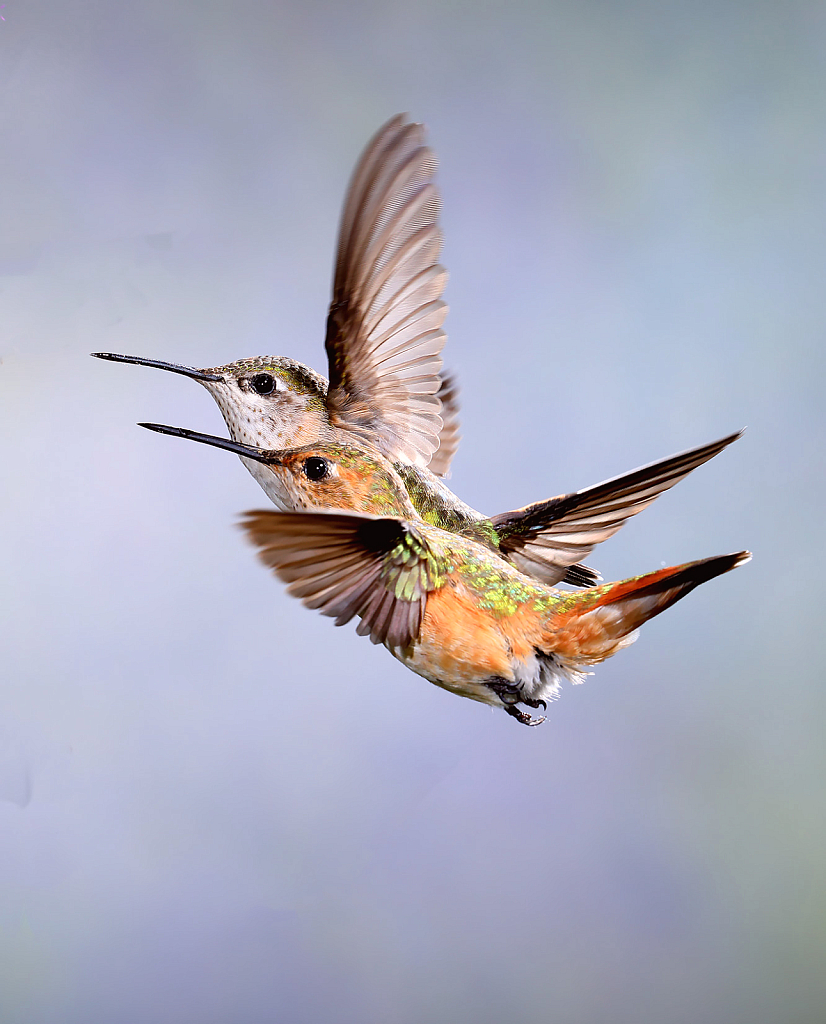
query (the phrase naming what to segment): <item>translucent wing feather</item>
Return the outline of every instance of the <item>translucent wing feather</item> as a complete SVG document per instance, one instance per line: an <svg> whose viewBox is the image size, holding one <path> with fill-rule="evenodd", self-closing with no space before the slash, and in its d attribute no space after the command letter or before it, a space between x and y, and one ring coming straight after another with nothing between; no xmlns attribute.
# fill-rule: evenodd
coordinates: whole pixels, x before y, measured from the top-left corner
<svg viewBox="0 0 826 1024"><path fill-rule="evenodd" d="M392 460L426 467L439 446L441 351L447 338L442 326L448 307L440 300L448 274L438 263L443 238L437 224L441 201L433 182L437 159L424 142L424 128L398 115L386 124L368 144L351 179L341 221L332 300L327 323L326 345L330 382L326 405L333 425L353 431Z"/></svg>
<svg viewBox="0 0 826 1024"><path fill-rule="evenodd" d="M587 556L596 545L613 536L629 518L648 507L659 495L716 455L740 436L741 431L719 440L675 455L583 490L536 503L492 518L491 522L499 534L501 552L523 572L551 585L565 578L568 568Z"/></svg>
<svg viewBox="0 0 826 1024"><path fill-rule="evenodd" d="M419 530L404 520L340 513L281 513L270 511L246 512L241 523L263 562L288 584L288 593L303 599L304 604L336 619L336 625L342 625L357 615L361 620L356 631L392 648L405 648L417 637L429 592L438 586L438 566Z"/></svg>
<svg viewBox="0 0 826 1024"><path fill-rule="evenodd" d="M461 438L458 415L459 411L458 395L459 389L455 377L443 372L441 386L437 396L441 402L441 417L443 425L439 437L439 447L432 457L428 469L437 476L444 478L450 477L450 465L459 445Z"/></svg>

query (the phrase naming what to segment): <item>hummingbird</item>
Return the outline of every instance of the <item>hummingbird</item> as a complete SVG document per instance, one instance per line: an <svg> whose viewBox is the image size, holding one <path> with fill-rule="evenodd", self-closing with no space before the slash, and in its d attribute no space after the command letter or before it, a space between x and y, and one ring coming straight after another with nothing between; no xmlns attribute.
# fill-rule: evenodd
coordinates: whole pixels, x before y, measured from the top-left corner
<svg viewBox="0 0 826 1024"><path fill-rule="evenodd" d="M116 353L92 353L97 358L157 367L188 376L204 385L218 405L235 440L277 448L294 447L317 440L370 446L391 460L446 473L459 432L446 430L439 411L456 394L450 382L441 392L441 352L447 338L442 326L448 309L441 297L448 275L439 262L443 236L437 223L442 201L433 180L437 164L434 152L424 143L424 127L399 114L386 123L369 142L355 168L346 194L339 230L331 302L327 318L325 343L330 381L289 357L259 356L204 370Z"/></svg>
<svg viewBox="0 0 826 1024"><path fill-rule="evenodd" d="M261 450L297 448L317 441L368 448L390 460L420 517L429 524L488 542L524 572L547 584L592 585L602 578L597 571L575 561L560 575L558 524L547 528L545 502L511 514L520 528L502 517L488 517L462 501L443 481L459 443L458 391L454 378L440 372L446 307L441 297L447 273L437 262L442 246L437 220L441 201L433 181L437 160L424 141L424 128L398 115L383 126L368 144L352 176L342 214L326 340L330 380L288 357L259 356L206 370L127 354L93 353L97 358L150 366L188 376L202 384L217 402L234 442ZM641 467L639 480L625 482L633 490L613 497L624 507L620 522L739 436L735 435L684 453L669 464ZM239 447L241 460L278 509L295 509L283 476ZM582 514L582 497L575 500Z"/></svg>
<svg viewBox="0 0 826 1024"><path fill-rule="evenodd" d="M696 561L577 591L560 591L522 573L492 549L493 545L432 526L418 517L403 483L391 465L379 456L346 446L314 444L282 452L249 452L250 457L263 459L282 479L296 512L254 511L245 514L241 523L263 562L288 584L288 592L342 625L358 616L357 632L384 646L411 671L456 694L500 708L526 727L544 722L519 706L544 709L558 694L561 682L582 683L589 669L636 640L638 627L703 583L746 562L752 556L746 551ZM571 561L617 529L629 512L613 497L624 492L618 480L610 489L594 488L544 505L546 529L559 526L560 551ZM237 442L181 431L179 435L237 451ZM178 429L149 424L150 428L172 433ZM507 523L516 523L519 513L508 513Z"/></svg>
<svg viewBox="0 0 826 1024"><path fill-rule="evenodd" d="M396 468L378 454L350 446L312 444L282 451L259 449L224 438L161 424L141 423L147 429L207 444L261 462L278 478L291 510L308 511L341 509L380 516L391 516L467 539L488 550L488 558L500 558L521 570L534 565L533 552L539 550L546 586L567 580L571 568L598 544L614 535L628 519L644 509L659 495L737 438L739 433L659 461L585 489L528 505L487 519L454 522L447 531L426 522L412 500L409 491Z"/></svg>
<svg viewBox="0 0 826 1024"><path fill-rule="evenodd" d="M325 343L329 381L306 365L284 356L257 356L206 369L135 356L101 352L91 354L98 358L153 367L187 376L201 383L217 403L234 441L277 451L318 441L368 447L390 460L404 482L418 511L427 522L447 528L488 518L462 501L443 482L460 441L456 379L441 373L441 351L447 337L442 327L448 308L441 298L448 274L438 262L443 241L438 222L441 200L433 180L437 159L424 140L424 125L407 122L405 115L398 115L386 123L368 143L352 175L342 213ZM278 509L291 509L280 477L263 464L242 454L241 460ZM600 580L599 573L585 566L571 566L566 582L580 586ZM556 574L553 565L545 570L538 548L527 570L547 579Z"/></svg>

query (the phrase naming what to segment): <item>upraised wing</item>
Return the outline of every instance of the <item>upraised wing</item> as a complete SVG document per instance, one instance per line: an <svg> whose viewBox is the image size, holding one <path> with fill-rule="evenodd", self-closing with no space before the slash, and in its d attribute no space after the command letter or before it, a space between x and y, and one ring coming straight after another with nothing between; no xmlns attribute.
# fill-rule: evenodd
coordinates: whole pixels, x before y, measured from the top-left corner
<svg viewBox="0 0 826 1024"><path fill-rule="evenodd" d="M441 570L438 558L432 555L423 536L413 524L399 519L340 513L282 513L270 511L246 512L241 523L263 562L288 584L288 593L303 599L304 604L336 619L336 625L342 625L357 615L361 620L356 632L391 648L405 648L418 636L428 594L439 587Z"/></svg>
<svg viewBox="0 0 826 1024"><path fill-rule="evenodd" d="M448 274L438 263L443 238L437 224L441 200L433 181L437 159L424 142L424 127L397 115L381 128L367 146L353 174L342 214L332 297L325 342L329 364L328 414L333 425L353 431L392 460L426 467L437 449L442 425L439 399L441 352L447 338L442 326L448 308L440 299Z"/></svg>
<svg viewBox="0 0 826 1024"><path fill-rule="evenodd" d="M717 441L691 449L580 491L557 497L493 517L491 522L500 537L500 551L522 571L550 585L560 581L573 582L568 568L587 556L596 545L613 536L629 518L648 507L657 497L741 436L741 430Z"/></svg>
<svg viewBox="0 0 826 1024"><path fill-rule="evenodd" d="M443 425L439 437L439 448L434 454L427 468L435 475L444 478L449 477L451 462L458 448L461 438L459 423L459 405L458 401L459 389L454 375L442 373L441 388L437 395L441 402L441 417Z"/></svg>

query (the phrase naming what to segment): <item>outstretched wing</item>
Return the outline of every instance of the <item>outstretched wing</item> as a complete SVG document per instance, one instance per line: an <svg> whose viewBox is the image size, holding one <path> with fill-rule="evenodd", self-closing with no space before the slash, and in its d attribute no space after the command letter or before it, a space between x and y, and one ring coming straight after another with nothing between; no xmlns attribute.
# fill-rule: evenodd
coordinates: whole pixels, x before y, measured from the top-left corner
<svg viewBox="0 0 826 1024"><path fill-rule="evenodd" d="M440 353L447 339L442 326L448 308L440 299L448 274L438 263L443 238L437 224L441 200L433 182L437 159L424 142L424 125L408 123L399 114L378 131L365 150L352 177L342 214L332 300L327 323L326 346L329 364L328 414L333 425L353 431L392 460L426 467L440 444Z"/></svg>
<svg viewBox="0 0 826 1024"><path fill-rule="evenodd" d="M428 594L439 586L440 562L430 552L425 539L413 524L399 519L340 513L282 513L271 511L246 512L241 523L263 562L288 584L288 593L303 599L304 604L336 619L336 625L342 625L356 615L362 619L356 631L392 648L405 648L418 636Z"/></svg>
<svg viewBox="0 0 826 1024"><path fill-rule="evenodd" d="M571 566L587 556L595 546L615 534L628 519L649 506L657 496L681 480L696 468L711 459L741 435L742 430L719 440L675 455L577 492L557 497L493 517L491 521L500 538L500 551L522 571L550 585L562 581Z"/></svg>
<svg viewBox="0 0 826 1024"><path fill-rule="evenodd" d="M441 402L441 417L443 425L439 437L439 447L432 457L427 468L436 476L447 478L450 474L450 465L459 445L461 438L459 423L459 406L458 399L459 389L455 376L443 373L440 388L437 395Z"/></svg>

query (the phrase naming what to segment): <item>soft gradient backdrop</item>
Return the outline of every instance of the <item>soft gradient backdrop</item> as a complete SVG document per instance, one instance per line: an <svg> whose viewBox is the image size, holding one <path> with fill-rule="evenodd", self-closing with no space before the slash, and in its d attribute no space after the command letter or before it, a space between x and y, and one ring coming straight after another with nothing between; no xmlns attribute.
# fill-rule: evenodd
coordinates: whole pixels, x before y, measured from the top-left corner
<svg viewBox="0 0 826 1024"><path fill-rule="evenodd" d="M0 23L0 309L3 460L0 727L0 1020L5 1024L503 1024L819 1024L826 1016L826 871L822 563L826 158L826 10L821 2L322 2L7 0ZM266 500L234 457L136 429L138 419L224 432L218 411L198 384L165 373L90 360L89 351L110 350L207 366L258 353L289 354L324 370L322 340L339 206L353 162L376 127L399 109L427 122L441 165L449 304L447 362L463 383L463 441L451 483L473 505L492 513L593 482L747 425L745 438L663 498L590 559L609 579L749 546L754 562L700 590L643 629L641 640L551 707L548 723L536 731L430 686L354 633L300 607L259 565L234 525L237 514Z"/></svg>

